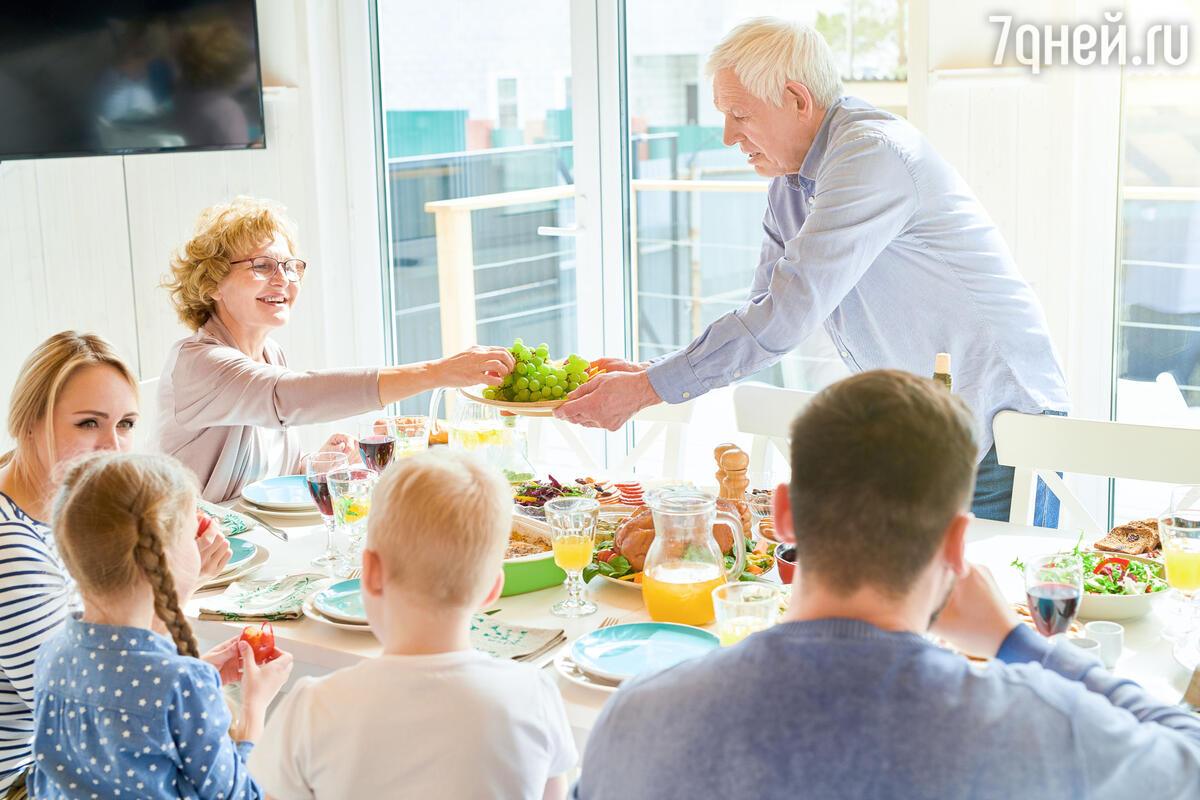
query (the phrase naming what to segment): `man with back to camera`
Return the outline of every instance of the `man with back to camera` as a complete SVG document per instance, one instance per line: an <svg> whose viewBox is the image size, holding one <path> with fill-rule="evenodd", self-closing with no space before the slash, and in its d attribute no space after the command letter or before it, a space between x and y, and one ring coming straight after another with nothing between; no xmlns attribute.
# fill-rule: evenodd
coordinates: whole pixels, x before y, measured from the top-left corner
<svg viewBox="0 0 1200 800"><path fill-rule="evenodd" d="M881 369L846 378L815 395L792 426L792 481L773 493L777 534L796 543L798 565L786 620L731 647L630 682L609 700L589 737L574 800L716 798L964 798L977 800L1200 797L1200 719L1153 699L1134 683L1110 675L1097 661L1067 643L1054 646L1017 618L987 572L963 560L976 450L973 416L963 401L925 377ZM1000 659L979 672L964 658L922 638L929 628L965 652Z"/></svg>
<svg viewBox="0 0 1200 800"><path fill-rule="evenodd" d="M714 104L725 117L724 144L741 148L758 174L770 178L761 254L747 302L713 322L689 346L642 366L616 359L597 360L608 372L577 388L554 414L571 422L616 430L640 409L660 402L681 403L770 366L823 325L850 371L900 367L916 374L932 374L937 352L951 353L955 388L974 411L981 436L973 511L978 517L1008 520L1014 469L998 465L990 427L996 412L1010 408L1024 413L1064 413L1070 408L1064 381L1036 296L1020 275L998 230L964 181L910 122L844 94L837 66L823 38L808 26L762 17L738 26L713 50L706 67L713 80ZM1039 480L1034 524L1057 526L1058 501Z"/></svg>

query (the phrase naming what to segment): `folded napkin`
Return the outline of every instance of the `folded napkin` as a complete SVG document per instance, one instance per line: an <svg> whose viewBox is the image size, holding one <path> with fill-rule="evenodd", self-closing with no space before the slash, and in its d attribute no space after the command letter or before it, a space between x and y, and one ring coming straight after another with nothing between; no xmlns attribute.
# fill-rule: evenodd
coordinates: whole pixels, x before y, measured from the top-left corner
<svg viewBox="0 0 1200 800"><path fill-rule="evenodd" d="M566 641L565 632L561 629L532 628L508 625L489 616L477 615L473 619L470 634L470 642L473 648L498 658L529 662L536 661Z"/></svg>
<svg viewBox="0 0 1200 800"><path fill-rule="evenodd" d="M303 600L316 588L316 584L327 579L326 575L314 573L304 573L285 577L270 581L238 581L230 584L221 594L203 599L199 612L200 619L219 619L231 621L252 620L286 620L301 617Z"/></svg>
<svg viewBox="0 0 1200 800"><path fill-rule="evenodd" d="M246 532L257 526L257 522L229 508L198 499L197 504L198 509L215 518L224 530L226 536L235 536Z"/></svg>

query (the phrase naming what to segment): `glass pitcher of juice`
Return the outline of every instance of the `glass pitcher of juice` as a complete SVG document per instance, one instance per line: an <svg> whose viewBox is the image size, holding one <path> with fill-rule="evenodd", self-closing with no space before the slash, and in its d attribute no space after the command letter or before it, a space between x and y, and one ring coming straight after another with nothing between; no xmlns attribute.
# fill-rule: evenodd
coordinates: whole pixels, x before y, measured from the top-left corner
<svg viewBox="0 0 1200 800"><path fill-rule="evenodd" d="M712 591L715 587L739 577L745 564L745 550L740 517L724 510L718 510L713 496L689 487L668 487L651 493L647 500L654 519L655 537L646 555L642 584L643 598L649 614L653 620L701 626L714 620ZM725 570L724 556L713 534L713 524L719 519L733 530L734 563L731 570Z"/></svg>
<svg viewBox="0 0 1200 800"><path fill-rule="evenodd" d="M459 390L455 390L449 414L449 430L448 443L451 448L473 451L496 464L509 437L499 408L474 401ZM429 418L435 422L445 388L434 389L431 401Z"/></svg>

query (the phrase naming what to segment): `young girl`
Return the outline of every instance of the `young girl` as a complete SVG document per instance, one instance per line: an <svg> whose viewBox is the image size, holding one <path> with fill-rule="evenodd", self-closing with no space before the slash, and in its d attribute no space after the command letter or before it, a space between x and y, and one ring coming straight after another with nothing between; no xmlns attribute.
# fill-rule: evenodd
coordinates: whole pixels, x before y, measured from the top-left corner
<svg viewBox="0 0 1200 800"><path fill-rule="evenodd" d="M31 795L40 798L114 797L159 798L257 798L262 794L243 763L262 728L266 706L291 672L291 656L281 653L258 668L248 644L238 645L243 689L243 722L230 739L230 714L222 698L220 674L237 668L231 664L219 669L198 659L196 642L181 609L181 599L190 596L200 570L200 554L194 543L196 486L194 477L177 462L165 456L100 453L71 467L54 502L52 524L60 554L82 597L84 612L70 615L60 631L43 645L35 663L34 712L36 731ZM171 640L150 630L157 619L167 627Z"/></svg>

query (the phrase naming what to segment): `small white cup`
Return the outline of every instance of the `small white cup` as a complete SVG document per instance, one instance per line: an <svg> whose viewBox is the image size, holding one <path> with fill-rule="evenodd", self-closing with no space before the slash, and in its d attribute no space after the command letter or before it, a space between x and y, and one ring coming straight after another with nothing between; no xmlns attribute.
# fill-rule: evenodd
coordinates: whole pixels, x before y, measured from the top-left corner
<svg viewBox="0 0 1200 800"><path fill-rule="evenodd" d="M1114 667L1123 649L1124 627L1118 623L1110 621L1093 621L1087 623L1084 628L1086 634L1092 639L1099 643L1101 662L1110 670Z"/></svg>
<svg viewBox="0 0 1200 800"><path fill-rule="evenodd" d="M1101 655L1100 644L1096 640L1085 637L1067 638L1068 642L1097 660L1101 660Z"/></svg>

